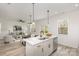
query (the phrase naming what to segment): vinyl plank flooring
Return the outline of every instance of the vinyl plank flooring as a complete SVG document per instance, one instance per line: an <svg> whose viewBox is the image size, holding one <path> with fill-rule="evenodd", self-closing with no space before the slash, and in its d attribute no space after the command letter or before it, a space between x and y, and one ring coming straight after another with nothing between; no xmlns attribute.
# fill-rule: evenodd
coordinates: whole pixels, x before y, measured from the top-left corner
<svg viewBox="0 0 79 59"><path fill-rule="evenodd" d="M79 49L67 47L62 45L58 45L57 51L56 51L50 56L79 56Z"/></svg>

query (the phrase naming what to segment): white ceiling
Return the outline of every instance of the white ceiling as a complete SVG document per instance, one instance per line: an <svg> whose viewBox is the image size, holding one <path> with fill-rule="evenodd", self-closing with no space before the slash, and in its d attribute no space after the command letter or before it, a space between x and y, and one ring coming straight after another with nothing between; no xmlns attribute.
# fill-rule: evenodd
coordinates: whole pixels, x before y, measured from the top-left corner
<svg viewBox="0 0 79 59"><path fill-rule="evenodd" d="M29 15L32 15L32 4L30 3L10 3L12 4L4 3L0 3L0 18L6 19L4 18L9 19L21 19L28 20L29 19ZM74 9L75 8L74 4L75 5L74 3L36 3L35 6L35 18L34 16L35 20L36 20L44 18L47 16L47 12L45 11L50 10L50 15L55 15L57 13L58 14L62 12L63 12Z"/></svg>

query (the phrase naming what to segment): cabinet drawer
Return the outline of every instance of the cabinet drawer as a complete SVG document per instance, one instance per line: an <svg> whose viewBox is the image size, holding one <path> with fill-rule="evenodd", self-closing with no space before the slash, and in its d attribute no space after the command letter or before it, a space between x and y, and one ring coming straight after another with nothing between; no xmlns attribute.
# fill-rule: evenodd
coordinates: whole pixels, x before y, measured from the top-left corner
<svg viewBox="0 0 79 59"><path fill-rule="evenodd" d="M37 46L32 46L27 44L26 47L26 56L42 56L43 54L42 49L42 45L41 44L35 45Z"/></svg>

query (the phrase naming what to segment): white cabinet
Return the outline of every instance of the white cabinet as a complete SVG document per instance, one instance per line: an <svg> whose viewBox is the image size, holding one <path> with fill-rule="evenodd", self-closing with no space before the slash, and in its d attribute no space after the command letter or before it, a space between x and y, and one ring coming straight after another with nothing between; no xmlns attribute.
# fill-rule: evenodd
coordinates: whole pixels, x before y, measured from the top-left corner
<svg viewBox="0 0 79 59"><path fill-rule="evenodd" d="M32 56L33 54L33 52L34 48L26 43L26 56Z"/></svg>
<svg viewBox="0 0 79 59"><path fill-rule="evenodd" d="M50 39L49 40L45 42L43 46L44 54L46 56L50 55L52 53L53 49L53 41L54 40Z"/></svg>
<svg viewBox="0 0 79 59"><path fill-rule="evenodd" d="M34 52L34 56L43 56L43 47L42 46L44 45L37 45L39 46L35 46L33 52Z"/></svg>
<svg viewBox="0 0 79 59"><path fill-rule="evenodd" d="M53 38L53 50L56 50L58 46L58 37L54 37L56 38Z"/></svg>
<svg viewBox="0 0 79 59"><path fill-rule="evenodd" d="M51 54L54 50L54 46L53 48L54 44L53 39L55 38L51 38L47 40L36 45L31 45L27 43L26 44L26 56L47 56ZM56 37L55 39L57 39Z"/></svg>
<svg viewBox="0 0 79 59"><path fill-rule="evenodd" d="M36 46L33 46L26 44L26 56L42 56L43 54L42 45L41 44Z"/></svg>

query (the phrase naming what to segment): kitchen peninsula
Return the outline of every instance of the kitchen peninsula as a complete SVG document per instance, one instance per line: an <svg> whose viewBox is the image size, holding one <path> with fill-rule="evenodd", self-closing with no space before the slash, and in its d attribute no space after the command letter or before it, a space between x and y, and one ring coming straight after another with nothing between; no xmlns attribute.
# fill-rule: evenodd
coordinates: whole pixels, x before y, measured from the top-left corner
<svg viewBox="0 0 79 59"><path fill-rule="evenodd" d="M48 38L44 38L46 37L42 38L39 36L36 37L32 37L27 39L23 39L25 42L26 40L26 56L46 56L51 55L51 53L55 51L57 48L57 37L56 36L52 36Z"/></svg>

